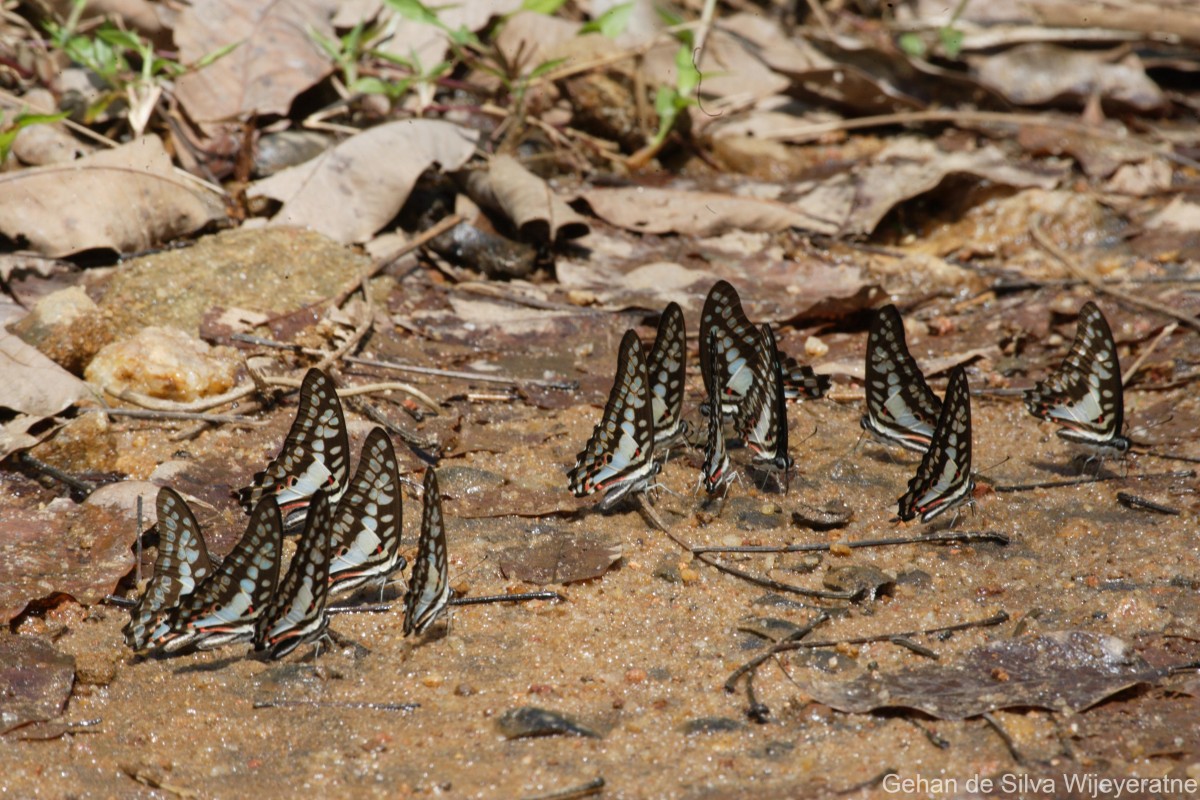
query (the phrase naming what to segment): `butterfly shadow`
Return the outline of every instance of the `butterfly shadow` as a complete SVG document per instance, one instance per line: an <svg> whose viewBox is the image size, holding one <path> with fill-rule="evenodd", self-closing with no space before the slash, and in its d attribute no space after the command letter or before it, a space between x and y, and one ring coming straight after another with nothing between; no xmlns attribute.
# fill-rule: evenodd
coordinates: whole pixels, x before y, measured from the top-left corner
<svg viewBox="0 0 1200 800"><path fill-rule="evenodd" d="M202 674L221 671L226 669L237 663L245 660L245 656L228 656L214 661L201 663L194 663L181 666L174 671L174 675L181 676L196 674ZM165 653L163 658L167 657Z"/></svg>

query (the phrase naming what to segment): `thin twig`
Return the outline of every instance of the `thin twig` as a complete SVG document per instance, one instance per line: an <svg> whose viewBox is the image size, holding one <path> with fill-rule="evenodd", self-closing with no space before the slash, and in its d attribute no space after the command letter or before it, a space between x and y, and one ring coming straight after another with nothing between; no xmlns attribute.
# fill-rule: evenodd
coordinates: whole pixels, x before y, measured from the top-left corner
<svg viewBox="0 0 1200 800"><path fill-rule="evenodd" d="M1140 147L1167 160L1200 170L1200 162L1157 147L1142 140L1096 128L1076 121L1029 114L964 110L958 111L932 110L894 113L817 123L808 123L789 128L784 127L762 134L762 138L795 141L816 138L831 133L875 127L931 122L1032 125L1069 131L1081 136Z"/></svg>
<svg viewBox="0 0 1200 800"><path fill-rule="evenodd" d="M767 652L747 662L734 671L727 679L724 685L725 691L731 693L735 691L738 680L745 674L752 674L760 666L776 654L772 652ZM786 642L793 642L801 640L817 627L832 618L828 613L822 612L806 625L794 631L781 641ZM779 644L783 642L775 642Z"/></svg>
<svg viewBox="0 0 1200 800"><path fill-rule="evenodd" d="M326 354L314 367L319 370L327 370L330 365L336 362L359 345L364 337L373 328L374 318L374 306L366 296L366 307L364 311L364 319L345 342L333 351Z"/></svg>
<svg viewBox="0 0 1200 800"><path fill-rule="evenodd" d="M14 455L18 461L28 466L37 472L59 481L82 495L89 495L98 488L93 484L74 477L62 470L36 458L26 451L20 451Z"/></svg>
<svg viewBox="0 0 1200 800"><path fill-rule="evenodd" d="M1127 385L1132 377L1136 374L1143 364L1165 338L1173 333L1178 327L1178 322L1173 322L1162 329L1159 334L1151 343L1138 357L1122 376L1122 386Z"/></svg>
<svg viewBox="0 0 1200 800"><path fill-rule="evenodd" d="M438 222L395 250L382 257L375 259L371 266L367 269L330 301L332 307L340 307L351 295L388 265L394 262L406 254L419 248L438 236L462 222L463 218L455 213L438 221Z"/></svg>
<svg viewBox="0 0 1200 800"><path fill-rule="evenodd" d="M1001 611L995 615L983 619L934 628L896 632L834 640L780 642L771 648L772 654L801 649L832 647L843 645L865 644L891 640L896 637L905 637L924 636L999 625L1011 619L1007 612Z"/></svg>
<svg viewBox="0 0 1200 800"><path fill-rule="evenodd" d="M606 784L604 777L598 777L583 784L563 790L545 794L533 796L524 800L575 800L597 794L605 788Z"/></svg>
<svg viewBox="0 0 1200 800"><path fill-rule="evenodd" d="M716 4L716 0L705 0L699 21L693 35L693 49L692 54L694 67L699 71L706 47L708 38L714 21Z"/></svg>
<svg viewBox="0 0 1200 800"><path fill-rule="evenodd" d="M992 488L997 492L1012 493L1039 489L1067 487L1092 483L1126 480L1145 480L1159 478L1192 478L1196 476L1196 471L1187 470L1170 472L1123 476L1119 475L1101 476L1025 484L1009 485L996 485Z"/></svg>
<svg viewBox="0 0 1200 800"><path fill-rule="evenodd" d="M928 543L991 541L1001 544L1008 544L1011 537L996 531L945 531L917 536L853 541L814 543L773 546L702 546L694 548L693 553L697 555L704 553L771 553L824 552L836 547L863 548Z"/></svg>
<svg viewBox="0 0 1200 800"><path fill-rule="evenodd" d="M525 602L539 600L565 601L566 597L556 592L547 590L513 594L502 594L478 596L457 597L450 600L447 605L456 606L516 602Z"/></svg>
<svg viewBox="0 0 1200 800"><path fill-rule="evenodd" d="M1025 761L1017 747L1015 742L1011 736L994 715L990 712L984 712L981 716L990 727L994 730L1004 743L1014 760L1019 765L1023 765Z"/></svg>
<svg viewBox="0 0 1200 800"><path fill-rule="evenodd" d="M1087 272L1071 257L1051 241L1041 226L1039 218L1035 217L1029 225L1030 233L1036 242L1075 276L1086 282L1097 291L1131 304L1178 320L1200 331L1200 318L1186 314L1156 301L1143 298L1107 285L1091 274Z"/></svg>
<svg viewBox="0 0 1200 800"><path fill-rule="evenodd" d="M381 393L391 391L399 391L409 395L419 400L424 404L436 415L440 413L438 403L421 391L407 383L395 382L380 382L349 387L339 388L337 392L339 398L349 398L361 395ZM301 379L278 377L266 377L265 382L269 385L284 386L292 388L299 388L302 383Z"/></svg>
<svg viewBox="0 0 1200 800"><path fill-rule="evenodd" d="M1178 516L1182 513L1177 509L1154 502L1144 498L1123 492L1118 492L1117 497L1117 501L1130 508L1140 508L1152 511L1166 515Z"/></svg>
<svg viewBox="0 0 1200 800"><path fill-rule="evenodd" d="M146 409L109 408L90 408L80 409L84 413L100 413L110 416L117 416L147 420L176 420L199 421L212 424L223 423L254 427L265 426L267 422L242 415L226 414L210 414L195 412L173 411Z"/></svg>
<svg viewBox="0 0 1200 800"><path fill-rule="evenodd" d="M349 356L345 360L350 363L417 374L472 381L520 386L525 385L563 391L574 391L580 387L577 381L562 380L558 381L550 380L520 378L512 376L486 374L468 371L445 370L354 356Z"/></svg>
<svg viewBox="0 0 1200 800"><path fill-rule="evenodd" d="M754 584L777 591L822 599L841 600L855 600L864 594L864 589L842 591L818 590L784 583L762 576L755 575L722 563L707 553L695 553L697 559L720 571L742 579Z"/></svg>
<svg viewBox="0 0 1200 800"><path fill-rule="evenodd" d="M863 594L863 590L847 591L843 592L811 589L781 582L762 576L755 575L722 563L701 549L695 548L683 539L665 527L661 528L670 539L695 558L719 571L742 579L754 584L777 591L822 599L843 600L853 600Z"/></svg>
<svg viewBox="0 0 1200 800"><path fill-rule="evenodd" d="M224 405L250 395L257 391L257 387L251 384L230 391L218 396L206 398L188 403L163 400L128 390L117 391L109 387L104 387L105 391L122 400L147 408L160 411L173 411L200 412L220 405ZM416 398L437 413L438 409L437 403L422 392L409 384L397 382L383 382L337 389L339 398L345 398L389 391L400 391ZM266 385L299 388L302 383L301 379L269 376L262 379Z"/></svg>
<svg viewBox="0 0 1200 800"><path fill-rule="evenodd" d="M419 703L388 703L339 701L324 701L277 699L254 701L253 709L280 708L326 708L409 712L421 707Z"/></svg>

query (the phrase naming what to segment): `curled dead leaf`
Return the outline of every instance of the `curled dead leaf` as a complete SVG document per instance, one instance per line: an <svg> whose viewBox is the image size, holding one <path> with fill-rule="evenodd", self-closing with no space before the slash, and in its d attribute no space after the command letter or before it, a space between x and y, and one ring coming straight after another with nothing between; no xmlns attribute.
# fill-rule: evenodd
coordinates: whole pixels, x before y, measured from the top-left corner
<svg viewBox="0 0 1200 800"><path fill-rule="evenodd" d="M271 225L308 227L343 243L366 241L396 215L407 199L418 177L435 162L448 172L462 167L474 152L478 133L448 122L429 120L407 120L384 124L357 134L316 158L255 183L249 196L266 196L282 202L283 206L271 221Z"/></svg>
<svg viewBox="0 0 1200 800"><path fill-rule="evenodd" d="M158 137L150 135L108 151L104 151L67 163L0 174L0 232L12 240L27 239L33 249L46 255L62 256L90 249L109 248L123 253L149 249L161 243L191 233L226 216L219 197L174 173L170 159Z"/></svg>

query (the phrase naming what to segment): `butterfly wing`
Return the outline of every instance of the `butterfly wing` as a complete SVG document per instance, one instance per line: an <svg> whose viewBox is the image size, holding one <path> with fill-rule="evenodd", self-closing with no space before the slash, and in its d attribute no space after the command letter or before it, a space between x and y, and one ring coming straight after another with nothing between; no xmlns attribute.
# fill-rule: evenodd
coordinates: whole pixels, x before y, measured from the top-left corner
<svg viewBox="0 0 1200 800"><path fill-rule="evenodd" d="M634 331L628 330L622 340L618 358L617 377L602 416L584 450L578 454L575 466L568 473L568 486L580 498L602 490L609 492L602 505L606 507L626 493L644 488L659 467L653 458L654 442L654 426L649 392L646 360L641 343Z"/></svg>
<svg viewBox="0 0 1200 800"><path fill-rule="evenodd" d="M212 572L212 564L194 514L180 495L168 487L162 487L158 494L156 504L159 541L153 576L131 614L130 621L123 630L127 644L136 651L144 648L150 636L164 617L186 597L193 593L198 585Z"/></svg>
<svg viewBox="0 0 1200 800"><path fill-rule="evenodd" d="M448 563L447 548L441 498L435 472L431 467L425 473L422 520L418 549L405 605L404 636L422 632L430 626L444 610L449 603Z"/></svg>
<svg viewBox="0 0 1200 800"><path fill-rule="evenodd" d="M402 501L396 456L390 438L382 428L375 427L369 433L363 445L357 470L338 506L332 522L332 555L329 573L330 591L339 593L351 591L369 582L383 582L392 573L405 567L405 561L399 552L402 529Z"/></svg>
<svg viewBox="0 0 1200 800"><path fill-rule="evenodd" d="M710 413L708 417L708 429L702 473L702 480L707 494L714 494L732 478L724 434L724 422L723 415L719 413ZM705 382L710 408L714 407L723 392L723 374L719 363L713 363L705 373ZM710 341L703 349L710 361L718 362L724 357L718 352L715 342ZM709 328L708 338L713 339L720 335L715 329Z"/></svg>
<svg viewBox="0 0 1200 800"><path fill-rule="evenodd" d="M350 450L344 413L333 382L323 371L314 368L307 372L302 382L297 415L279 454L265 470L255 474L252 485L239 491L239 500L248 511L254 508L262 497L272 496L283 511L285 522L289 528L299 522L313 493L319 488L325 490L330 502L336 504L345 490L349 473Z"/></svg>
<svg viewBox="0 0 1200 800"><path fill-rule="evenodd" d="M788 427L786 401L783 385L783 373L775 338L769 325L763 324L761 328L755 363L759 373L739 417L735 422L735 428L757 459L785 472L793 465L788 452Z"/></svg>
<svg viewBox="0 0 1200 800"><path fill-rule="evenodd" d="M682 418L682 411L685 388L686 350L686 332L683 311L677 303L671 302L666 308L660 320L655 341L648 358L648 374L650 385L655 445L659 448L683 436L688 428Z"/></svg>
<svg viewBox="0 0 1200 800"><path fill-rule="evenodd" d="M921 371L908 350L902 319L894 305L886 305L877 312L868 334L866 364L866 412L861 419L862 427L882 440L898 444L906 448L922 452L928 448L941 412L942 403L928 386Z"/></svg>
<svg viewBox="0 0 1200 800"><path fill-rule="evenodd" d="M329 590L331 511L323 490L318 489L312 499L295 555L287 573L256 622L254 632L255 651L267 650L271 659L281 658L302 644L320 638L327 626L326 603Z"/></svg>
<svg viewBox="0 0 1200 800"><path fill-rule="evenodd" d="M702 311L700 327L700 361L706 389L713 398L711 387L719 372L721 386L721 413L727 416L737 416L754 383L755 368L753 363L760 333L746 316L740 302L740 297L732 285L722 280L713 285L707 297Z"/></svg>
<svg viewBox="0 0 1200 800"><path fill-rule="evenodd" d="M799 364L793 357L780 353L779 357L783 375L783 387L786 400L804 400L821 398L828 392L831 386L831 378L826 375L818 375L808 366Z"/></svg>
<svg viewBox="0 0 1200 800"><path fill-rule="evenodd" d="M923 522L928 522L942 512L962 502L969 497L974 487L971 471L971 420L969 388L964 367L958 366L951 374L940 416L929 447L908 487L908 491L900 498L898 513L901 520L908 520L920 513Z"/></svg>
<svg viewBox="0 0 1200 800"><path fill-rule="evenodd" d="M1025 394L1025 404L1032 415L1061 423L1065 428L1059 433L1065 438L1082 443L1126 451L1130 441L1121 434L1123 427L1123 387L1115 343L1107 320L1094 302L1088 302L1081 308L1074 343L1058 370Z"/></svg>
<svg viewBox="0 0 1200 800"><path fill-rule="evenodd" d="M280 509L271 497L260 499L252 512L247 529L238 543L217 569L191 595L184 599L168 623L161 624L151 640L152 645L172 653L189 645L206 649L224 644L250 640L253 636L256 621L273 596L279 576L283 533Z"/></svg>

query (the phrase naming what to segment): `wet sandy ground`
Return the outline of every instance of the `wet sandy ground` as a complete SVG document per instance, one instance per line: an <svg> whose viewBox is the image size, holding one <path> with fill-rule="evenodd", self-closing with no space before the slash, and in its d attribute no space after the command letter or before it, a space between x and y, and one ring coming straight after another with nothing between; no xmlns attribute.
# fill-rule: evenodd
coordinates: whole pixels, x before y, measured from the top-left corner
<svg viewBox="0 0 1200 800"><path fill-rule="evenodd" d="M463 607L421 639L403 639L400 612L336 616L332 629L363 647L325 650L314 668L303 654L275 664L247 660L242 647L163 660L135 660L120 642L126 611L68 603L19 629L54 636L57 647L80 658L80 677L66 715L69 721L101 720L94 728L47 741L0 739L1 795L15 797L283 797L534 797L604 778L604 798L934 796L872 781L890 768L909 779L955 779L961 797L971 776L1041 776L1066 797L1062 774L1200 777L1200 698L1162 688L1130 691L1084 714L1064 716L1034 709L994 714L1026 761L1019 766L998 734L980 719L941 723L914 713L844 714L810 701L803 687L807 676L850 678L871 666L885 672L931 662L889 642L783 655L761 669L754 689L771 711L766 725L748 721L745 691L727 694L721 686L732 671L766 644L738 627L748 617L770 617L802 626L824 608L844 608L815 635L836 639L949 625L1008 612L1010 622L939 638L915 637L946 661L984 642L1013 635L1020 619L1030 633L1076 628L1123 637L1156 665L1200 658L1200 546L1195 479L1133 481L1134 476L1178 468L1169 462L1135 457L1104 467L1132 480L1012 494L983 493L956 527L1001 531L1011 544L921 545L850 551L848 555L730 556L728 563L789 583L819 588L827 567L873 565L900 579L891 594L849 606L772 593L695 561L634 511L466 519L447 503L452 583L472 594L536 588L502 577L496 563L499 550L566 534L587 533L614 540L624 549L620 563L600 578L560 588L566 602ZM800 467L786 496L744 474L719 513L694 492L701 453L680 451L664 469L658 512L690 544L772 544L880 537L914 531L889 522L918 458L859 438L859 403L825 400L790 409L792 450ZM464 417L458 455L440 468L471 467L443 491L460 499L471 491L471 475L508 477L507 496L572 509L563 477L600 411L587 403L555 411L459 404ZM1011 399L975 398L975 468L1001 484L1071 477L1070 450ZM563 713L603 735L505 740L496 724L503 712L528 704ZM844 530L818 533L792 525L791 511L832 501L847 503L854 517ZM1179 389L1168 395L1130 392L1131 410L1167 402L1184 430L1200 419L1194 396ZM1182 509L1182 516L1165 517L1117 505L1121 489ZM288 422L281 410L278 426L237 439L241 447L269 449ZM407 496L405 550L414 550L419 500ZM584 364L598 374L611 369L612 355L601 346ZM316 701L320 707L254 708L263 700ZM199 439L193 452L217 452L235 437ZM373 710L353 703L416 703L411 711ZM583 399L601 403L608 383L600 379ZM1181 439L1175 450L1195 453L1195 442ZM354 425L356 447L366 428ZM1188 675L1167 682L1183 688Z"/></svg>

